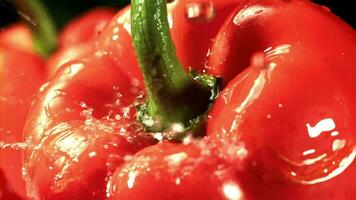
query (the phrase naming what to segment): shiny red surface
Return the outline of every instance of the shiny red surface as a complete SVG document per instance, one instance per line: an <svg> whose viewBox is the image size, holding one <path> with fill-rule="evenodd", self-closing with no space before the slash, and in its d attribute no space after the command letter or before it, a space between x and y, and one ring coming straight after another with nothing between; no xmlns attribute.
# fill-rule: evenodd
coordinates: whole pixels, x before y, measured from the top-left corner
<svg viewBox="0 0 356 200"><path fill-rule="evenodd" d="M226 199L227 188L239 188L237 183L231 166L230 166L216 155L209 151L209 148L202 142L195 144L191 143L186 145L164 142L153 146L143 149L114 173L108 184L108 195L110 200L128 199L133 200L169 199L173 200L186 199L192 200L207 199L221 200Z"/></svg>
<svg viewBox="0 0 356 200"><path fill-rule="evenodd" d="M170 23L172 38L175 44L178 57L187 71L190 67L202 72L204 66L207 54L212 41L226 17L231 13L240 0L227 1L221 0L181 0L168 4L168 18ZM130 7L128 6L119 12L113 19L105 29L98 42L98 50L103 54L107 55L122 68L122 71L131 77L137 79L142 85L142 76L136 60L131 38ZM200 10L200 12L194 12L194 10ZM188 15L189 12L194 14Z"/></svg>
<svg viewBox="0 0 356 200"><path fill-rule="evenodd" d="M43 90L33 107L28 119L25 131L27 140L34 146L25 153L25 168L28 194L35 199L103 199L105 195L105 186L109 172L122 162L126 155L131 155L141 148L153 143L152 139L147 139L142 135L134 117L135 111L132 104L139 91L112 63L103 58L94 56L67 63Z"/></svg>
<svg viewBox="0 0 356 200"><path fill-rule="evenodd" d="M19 24L14 24L7 27L6 27L4 31L0 31L0 46L5 46L18 49L27 51L28 52L33 52L33 41L32 35L30 29L23 24L17 23Z"/></svg>
<svg viewBox="0 0 356 200"><path fill-rule="evenodd" d="M178 55L184 66L214 74L223 78L223 90L207 116L207 137L198 140L187 137L182 143L156 142L136 120L135 101L141 101L144 96L142 80L131 43L129 6L114 16L96 42L97 32L80 32L81 22L72 22L64 32L70 39L60 39L63 44L73 41L81 43L63 48L57 53L71 56L78 54L74 60L63 65L49 82L42 87L28 117L24 132L27 146L24 155L24 174L28 196L33 199L64 199L109 200L125 199L136 200L167 199L221 199L238 200L283 199L341 199L352 200L356 195L353 182L356 177L356 132L356 110L355 75L356 35L353 29L325 9L304 0L264 0L232 1L183 0L173 2L168 6L172 37L175 42ZM42 63L24 53L11 54L0 49L0 69L0 81L5 80L6 84L0 84L0 93L13 86L16 94L28 98L33 97L22 89L37 82L28 83L18 71L28 64ZM10 184L20 185L18 172L8 170L9 165L3 168L7 178L0 177L0 200L2 194L12 194ZM5 118L13 121L6 124L20 127L19 115L8 117L7 113L27 113L15 105L15 110L7 111L0 101L0 111L5 111ZM101 18L90 17L88 29L96 30L95 20ZM14 162L19 170L19 155L0 163ZM15 65L20 66L10 73L3 69ZM13 80L22 81L21 86L7 84ZM5 151L1 151L1 159L9 159ZM162 140L160 133L154 133L154 139ZM83 44L78 35L87 35ZM44 73L38 68L33 76ZM233 8L237 9L223 22ZM205 64L207 52L209 60ZM9 140L0 137L0 141Z"/></svg>
<svg viewBox="0 0 356 200"><path fill-rule="evenodd" d="M82 43L71 46L60 48L53 53L48 59L47 61L47 65L49 70L49 75L50 77L54 75L60 67L69 62L91 54L94 50L94 46L93 42L90 42L86 43Z"/></svg>
<svg viewBox="0 0 356 200"><path fill-rule="evenodd" d="M60 47L66 47L75 45L81 43L86 43L94 41L101 33L108 21L112 19L116 12L112 9L103 7L104 8L96 8L89 11L79 16L72 20L64 27L59 36L58 41Z"/></svg>
<svg viewBox="0 0 356 200"><path fill-rule="evenodd" d="M8 147L0 150L0 167L3 171L5 176L8 180L11 187L17 192L23 196L25 193L25 184L21 177L21 148L15 145L13 149L8 144L12 144L22 142L23 129L26 117L32 101L35 99L35 95L40 86L46 79L46 74L45 63L41 58L34 54L29 52L21 51L15 48L1 47L0 45L0 141Z"/></svg>
<svg viewBox="0 0 356 200"><path fill-rule="evenodd" d="M94 51L95 42L107 24L113 17L115 14L115 10L108 8L96 8L86 12L70 21L63 29L59 34L58 39L59 47L49 58L47 62L49 70L49 75L53 76L58 69L64 64L70 61L92 54Z"/></svg>
<svg viewBox="0 0 356 200"><path fill-rule="evenodd" d="M262 52L269 48L275 48L281 45L290 45L294 48L300 48L299 51L306 50L312 51L314 60L318 57L331 57L330 60L334 57L335 62L343 57L344 52L346 57L353 52L355 32L352 28L324 7L305 1L296 0L288 1L276 0L278 1L260 1L252 0L238 6L233 14L225 22L215 39L210 52L207 65L207 72L222 77L225 85L239 73L249 66L252 55L258 52ZM305 56L309 58L310 52L306 52Z"/></svg>
<svg viewBox="0 0 356 200"><path fill-rule="evenodd" d="M356 112L355 74L356 36L355 31L339 19L321 7L306 1L255 0L240 6L221 30L214 44L210 61L218 65L211 65L210 71L223 77L226 82L232 78L215 103L208 117L208 134L223 144L231 144L240 145L246 149L247 155L243 164L244 168L236 172L243 175L244 181L240 184L245 190L247 199L353 199L356 194L354 188L353 181L356 177L356 166L354 161L356 154L356 117L352 114ZM249 65L247 69L234 78L242 69Z"/></svg>
<svg viewBox="0 0 356 200"><path fill-rule="evenodd" d="M7 181L2 172L1 170L0 172L0 199L6 199L17 200L21 200L21 198L15 194L11 190L8 185Z"/></svg>

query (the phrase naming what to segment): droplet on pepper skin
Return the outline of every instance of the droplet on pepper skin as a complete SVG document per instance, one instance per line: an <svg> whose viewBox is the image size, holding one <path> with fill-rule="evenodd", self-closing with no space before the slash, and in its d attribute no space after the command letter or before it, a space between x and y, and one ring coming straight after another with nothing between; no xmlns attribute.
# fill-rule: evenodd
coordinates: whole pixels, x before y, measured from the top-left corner
<svg viewBox="0 0 356 200"><path fill-rule="evenodd" d="M355 109L354 80L354 60L352 56L356 51L354 31L345 23L316 5L306 1L296 1L284 2L276 0L258 0L241 7L232 16L236 16L248 12L249 8L255 9L256 5L268 9L268 12L260 12L256 15L252 14L238 19L238 26L232 22L233 17L224 26L219 35L211 54L215 67L208 69L228 80L238 73L243 67L250 66L230 81L220 95L209 114L207 130L209 136L223 143L242 143L249 153L245 161L247 178L240 184L247 190L246 194L253 199L315 199L319 198L336 199L352 199L354 195L351 182L356 177L355 152L356 145L355 120L351 113ZM221 51L223 43L229 45L226 51ZM263 52L263 58L255 57L257 52ZM244 66L240 64L245 62L251 62ZM324 41L335 41L328 44ZM298 193L298 196L291 195Z"/></svg>
<svg viewBox="0 0 356 200"><path fill-rule="evenodd" d="M199 141L195 141L186 145L163 142L154 146L146 148L137 153L135 156L121 167L117 169L110 179L107 186L107 197L111 200L121 199L123 198L135 200L168 199L211 199L224 200L228 199L235 200L240 200L244 199L244 189L240 187L240 182L236 179L234 171L234 165L228 164L224 157L219 157L219 155L224 155L228 152L223 151L223 153L219 154L210 148L209 144Z"/></svg>

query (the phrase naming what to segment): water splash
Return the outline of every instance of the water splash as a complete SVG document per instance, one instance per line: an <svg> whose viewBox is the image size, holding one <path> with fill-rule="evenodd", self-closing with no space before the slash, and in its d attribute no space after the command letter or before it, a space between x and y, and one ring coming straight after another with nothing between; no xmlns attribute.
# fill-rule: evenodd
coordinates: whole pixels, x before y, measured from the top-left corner
<svg viewBox="0 0 356 200"><path fill-rule="evenodd" d="M23 151L28 149L31 148L32 145L30 143L24 142L18 142L12 143L4 142L0 141L0 152L2 148L3 149L9 149L17 151Z"/></svg>

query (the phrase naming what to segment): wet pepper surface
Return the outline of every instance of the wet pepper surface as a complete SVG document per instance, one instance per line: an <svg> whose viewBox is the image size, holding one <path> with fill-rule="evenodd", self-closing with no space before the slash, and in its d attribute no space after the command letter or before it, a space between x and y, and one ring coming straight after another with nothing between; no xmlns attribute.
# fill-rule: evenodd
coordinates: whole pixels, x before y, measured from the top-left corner
<svg viewBox="0 0 356 200"><path fill-rule="evenodd" d="M27 43L17 44L11 34L0 35L0 110L1 114L0 145L0 199L62 200L66 199L111 200L123 199L138 200L163 199L186 200L202 199L221 200L301 199L352 200L356 194L353 185L356 174L356 116L356 84L355 77L356 33L351 27L324 7L305 0L236 0L232 1L214 0L177 0L169 3L158 0L133 0L131 5L117 12L106 8L97 8L72 21L59 35L59 49L46 60L37 55L31 44L31 34L22 24L9 30L18 33Z"/></svg>

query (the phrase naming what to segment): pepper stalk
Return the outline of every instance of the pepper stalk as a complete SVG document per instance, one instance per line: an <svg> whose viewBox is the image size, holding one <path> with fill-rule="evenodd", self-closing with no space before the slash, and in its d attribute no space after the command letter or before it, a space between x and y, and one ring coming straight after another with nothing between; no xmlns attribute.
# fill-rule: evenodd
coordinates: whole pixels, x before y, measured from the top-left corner
<svg viewBox="0 0 356 200"><path fill-rule="evenodd" d="M56 28L52 19L46 8L42 3L41 0L14 0L14 3L20 15L25 21L31 29L33 34L34 42L34 47L36 51L40 54L45 57L49 56L56 47L57 41L57 33Z"/></svg>
<svg viewBox="0 0 356 200"><path fill-rule="evenodd" d="M175 48L169 32L169 26L167 18L167 0L132 0L131 17L133 42L140 67L143 74L148 96L148 101L138 109L138 116L140 120L149 131L170 131L174 125L179 124L183 125L185 130L192 126L193 121L196 121L198 117L207 111L216 94L216 79L207 75L192 77L187 74L181 64L176 54ZM178 133L172 137L175 138L180 137Z"/></svg>

